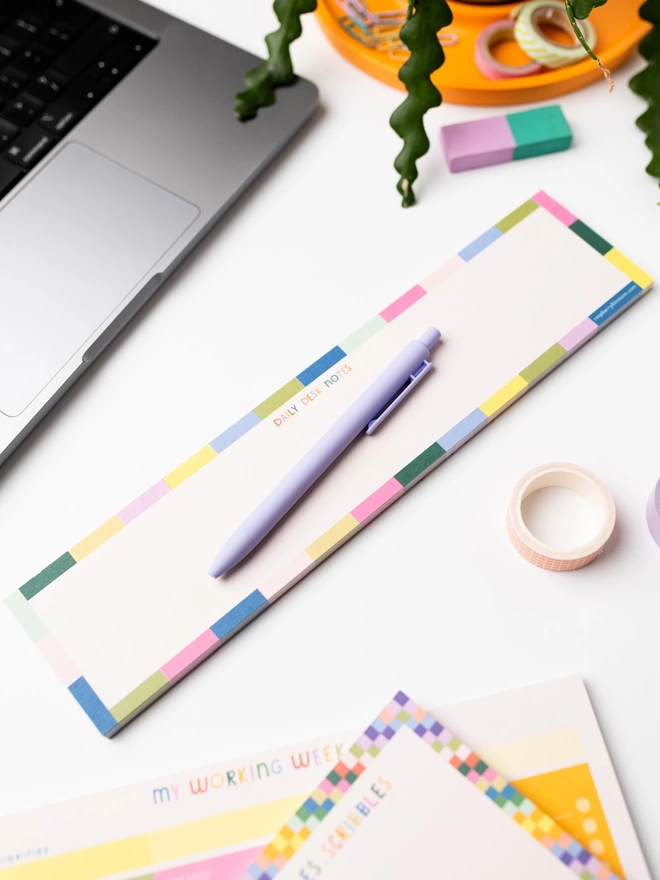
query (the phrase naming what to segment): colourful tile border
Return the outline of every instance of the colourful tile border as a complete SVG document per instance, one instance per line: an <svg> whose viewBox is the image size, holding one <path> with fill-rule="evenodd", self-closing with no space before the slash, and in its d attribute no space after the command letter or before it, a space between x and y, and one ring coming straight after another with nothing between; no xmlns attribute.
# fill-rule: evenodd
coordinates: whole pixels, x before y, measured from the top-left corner
<svg viewBox="0 0 660 880"><path fill-rule="evenodd" d="M619 880L613 871L561 828L553 819L484 761L439 721L400 691L350 748L254 861L244 876L253 880L272 880L341 801L392 739L407 727L443 760L453 768L515 823L582 880Z"/></svg>
<svg viewBox="0 0 660 880"><path fill-rule="evenodd" d="M621 291L528 366L399 471L266 582L238 604L149 678L112 709L106 708L83 676L68 687L102 733L113 735L130 715L183 675L270 604L345 541L504 410L533 383L537 382L638 298L653 281L651 277L544 192L538 193L417 285L304 370L88 536L41 571L5 601L30 638L37 643L48 637L45 654L62 659L63 654L29 602L71 567L168 494L265 419L292 396L328 370L410 308L419 299L540 208L573 231L631 280ZM157 684L159 689L151 694L150 688Z"/></svg>

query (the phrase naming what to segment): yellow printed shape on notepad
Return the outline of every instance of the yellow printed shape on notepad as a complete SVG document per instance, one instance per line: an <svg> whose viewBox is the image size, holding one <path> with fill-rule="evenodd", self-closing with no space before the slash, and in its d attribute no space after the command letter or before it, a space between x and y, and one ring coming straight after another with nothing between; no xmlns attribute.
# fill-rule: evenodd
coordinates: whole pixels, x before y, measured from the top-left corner
<svg viewBox="0 0 660 880"><path fill-rule="evenodd" d="M615 248L613 248L604 257L644 290L652 284L654 279L631 260Z"/></svg>
<svg viewBox="0 0 660 880"><path fill-rule="evenodd" d="M514 783L517 789L557 822L559 826L609 865L620 878L626 879L588 764L581 764L522 779L517 779ZM549 828L550 836L555 836ZM544 827L540 821L538 827Z"/></svg>
<svg viewBox="0 0 660 880"><path fill-rule="evenodd" d="M517 395L527 387L528 383L522 376L518 375L498 391L478 407L488 417L490 417L509 405Z"/></svg>

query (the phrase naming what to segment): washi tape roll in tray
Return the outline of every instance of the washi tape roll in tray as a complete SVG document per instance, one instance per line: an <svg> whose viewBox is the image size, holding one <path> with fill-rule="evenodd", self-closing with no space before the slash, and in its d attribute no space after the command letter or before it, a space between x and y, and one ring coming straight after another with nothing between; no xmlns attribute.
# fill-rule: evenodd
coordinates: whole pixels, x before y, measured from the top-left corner
<svg viewBox="0 0 660 880"><path fill-rule="evenodd" d="M557 0L532 0L512 10L511 16L514 21L514 36L521 49L534 61L546 67L555 69L565 67L582 61L586 56L585 50L576 38L566 12L565 5ZM562 30L574 41L570 44L559 42L546 35L541 28L542 24L551 25ZM592 23L588 19L578 23L585 40L593 50L596 45L597 35Z"/></svg>

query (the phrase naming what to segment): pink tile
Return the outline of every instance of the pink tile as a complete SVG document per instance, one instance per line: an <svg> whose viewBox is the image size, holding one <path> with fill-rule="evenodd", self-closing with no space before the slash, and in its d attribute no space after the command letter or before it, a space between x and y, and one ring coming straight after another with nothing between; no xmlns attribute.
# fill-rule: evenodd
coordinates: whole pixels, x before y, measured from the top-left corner
<svg viewBox="0 0 660 880"><path fill-rule="evenodd" d="M430 291L458 271L461 267L465 265L465 261L460 256L456 255L421 281L420 284L426 291Z"/></svg>
<svg viewBox="0 0 660 880"><path fill-rule="evenodd" d="M193 877L202 877L206 880L226 880L230 877L241 877L251 864L260 854L262 847L252 847L221 856L196 862L190 862L186 865L159 871L154 874L154 880L186 880Z"/></svg>
<svg viewBox="0 0 660 880"><path fill-rule="evenodd" d="M473 784L477 782L481 778L479 774L473 769L468 772L467 777Z"/></svg>
<svg viewBox="0 0 660 880"><path fill-rule="evenodd" d="M117 514L118 518L126 525L142 513L170 491L170 486L163 480L161 480L149 489L123 509Z"/></svg>
<svg viewBox="0 0 660 880"><path fill-rule="evenodd" d="M561 205L554 200L544 191L541 191L532 198L538 205L544 208L566 226L570 226L579 219Z"/></svg>
<svg viewBox="0 0 660 880"><path fill-rule="evenodd" d="M566 351L570 351L579 345L597 332L598 326L591 319L587 318L558 342Z"/></svg>
<svg viewBox="0 0 660 880"><path fill-rule="evenodd" d="M207 630L163 666L161 670L170 681L189 669L210 650L220 642L212 630Z"/></svg>
<svg viewBox="0 0 660 880"><path fill-rule="evenodd" d="M495 770L489 767L484 771L483 776L488 782L492 782L496 778L497 774Z"/></svg>
<svg viewBox="0 0 660 880"><path fill-rule="evenodd" d="M78 670L74 664L57 641L51 634L48 634L37 643L37 646L60 680L68 687L81 677L82 673Z"/></svg>
<svg viewBox="0 0 660 880"><path fill-rule="evenodd" d="M261 593L269 602L274 601L278 598L292 586L309 570L314 566L314 562L309 555L303 552L298 555L290 562L262 584L258 588Z"/></svg>
<svg viewBox="0 0 660 880"><path fill-rule="evenodd" d="M337 788L343 793L345 793L350 787L350 783L345 779L341 779L337 784Z"/></svg>
<svg viewBox="0 0 660 880"><path fill-rule="evenodd" d="M386 322L390 322L406 310L426 294L426 290L421 285L416 285L409 290L380 313L380 315Z"/></svg>
<svg viewBox="0 0 660 880"><path fill-rule="evenodd" d="M319 788L326 794L330 792L334 789L334 784L328 779L326 778L320 783Z"/></svg>
<svg viewBox="0 0 660 880"><path fill-rule="evenodd" d="M351 511L351 515L361 524L373 516L404 491L403 486L393 477L389 480Z"/></svg>

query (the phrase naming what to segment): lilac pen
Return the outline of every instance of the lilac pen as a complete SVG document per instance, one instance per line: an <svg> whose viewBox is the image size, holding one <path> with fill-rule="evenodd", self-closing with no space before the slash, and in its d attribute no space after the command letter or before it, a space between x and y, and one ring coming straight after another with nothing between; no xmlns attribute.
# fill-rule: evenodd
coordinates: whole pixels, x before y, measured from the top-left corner
<svg viewBox="0 0 660 880"><path fill-rule="evenodd" d="M420 339L410 343L373 383L347 410L250 515L229 539L217 555L209 569L211 577L222 576L249 555L362 431L371 434L414 389L432 368L429 355L441 338L441 332L431 327Z"/></svg>

